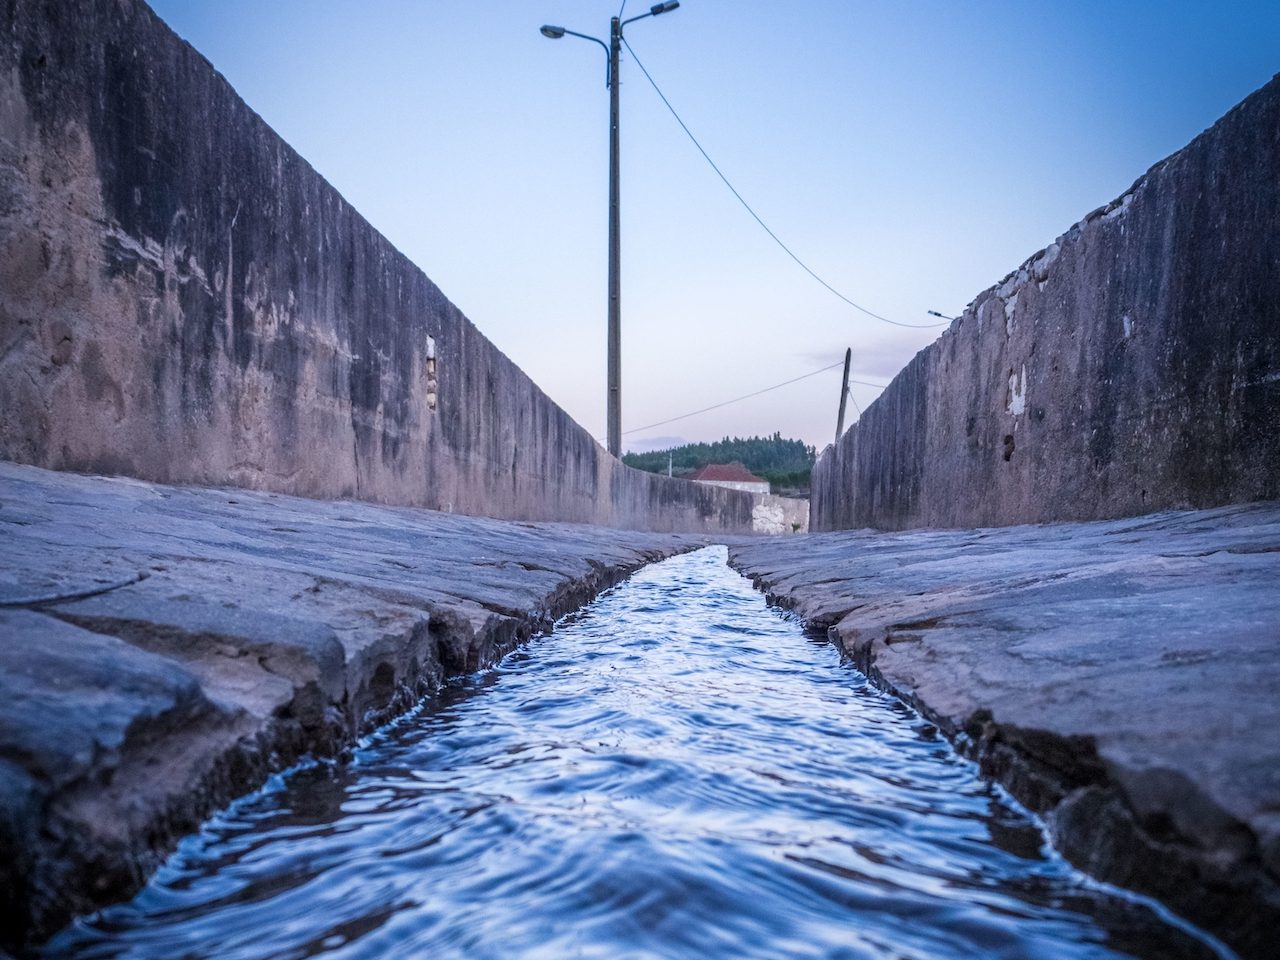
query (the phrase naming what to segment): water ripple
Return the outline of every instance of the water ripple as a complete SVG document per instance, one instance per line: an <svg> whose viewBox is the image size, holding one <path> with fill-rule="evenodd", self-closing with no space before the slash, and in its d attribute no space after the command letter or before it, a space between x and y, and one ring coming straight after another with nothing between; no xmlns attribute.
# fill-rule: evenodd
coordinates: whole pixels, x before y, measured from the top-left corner
<svg viewBox="0 0 1280 960"><path fill-rule="evenodd" d="M318 957L648 957L999 958L1212 957L1210 949L1136 899L1092 885L1047 850L1038 826L905 706L877 692L833 651L766 607L749 585L725 566L721 547L652 566L488 672L451 686L415 715L372 736L349 765L313 765L238 803L188 840L134 900L73 924L47 946L47 957L254 960Z"/></svg>

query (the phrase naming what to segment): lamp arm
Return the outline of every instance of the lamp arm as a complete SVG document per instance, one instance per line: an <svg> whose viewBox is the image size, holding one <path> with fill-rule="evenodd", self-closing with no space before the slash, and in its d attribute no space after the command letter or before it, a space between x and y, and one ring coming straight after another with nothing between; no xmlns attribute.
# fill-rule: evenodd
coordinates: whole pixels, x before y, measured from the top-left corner
<svg viewBox="0 0 1280 960"><path fill-rule="evenodd" d="M672 3L659 3L654 5L645 13L621 22L619 26L619 33L621 36L621 30L626 25L635 21L660 14L670 12L676 9L680 6L679 2Z"/></svg>
<svg viewBox="0 0 1280 960"><path fill-rule="evenodd" d="M651 11L645 13L621 22L619 26L619 33L627 24L650 17L654 15Z"/></svg>
<svg viewBox="0 0 1280 960"><path fill-rule="evenodd" d="M611 78L610 71L610 53L609 46L601 40L595 37L570 30L565 29L563 33L596 43L601 46L604 51L606 59L606 87L608 86Z"/></svg>

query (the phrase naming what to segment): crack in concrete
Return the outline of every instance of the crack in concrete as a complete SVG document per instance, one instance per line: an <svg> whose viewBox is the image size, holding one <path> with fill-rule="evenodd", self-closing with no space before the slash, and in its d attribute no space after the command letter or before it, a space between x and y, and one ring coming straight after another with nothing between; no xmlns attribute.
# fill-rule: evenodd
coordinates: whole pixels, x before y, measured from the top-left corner
<svg viewBox="0 0 1280 960"><path fill-rule="evenodd" d="M78 600L86 599L136 584L148 578L151 574L141 571L134 576L125 580L86 590L71 593L55 594L31 598L25 598L0 600L0 607L23 608L29 608Z"/></svg>

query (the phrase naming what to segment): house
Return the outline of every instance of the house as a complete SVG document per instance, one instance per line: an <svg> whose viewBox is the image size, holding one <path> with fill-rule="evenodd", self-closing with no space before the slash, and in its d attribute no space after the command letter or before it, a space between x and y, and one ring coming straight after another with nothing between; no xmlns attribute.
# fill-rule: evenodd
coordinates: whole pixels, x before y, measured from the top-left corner
<svg viewBox="0 0 1280 960"><path fill-rule="evenodd" d="M768 481L751 473L740 462L730 464L710 464L702 467L684 478L695 482L754 493L763 494L770 494L770 485Z"/></svg>

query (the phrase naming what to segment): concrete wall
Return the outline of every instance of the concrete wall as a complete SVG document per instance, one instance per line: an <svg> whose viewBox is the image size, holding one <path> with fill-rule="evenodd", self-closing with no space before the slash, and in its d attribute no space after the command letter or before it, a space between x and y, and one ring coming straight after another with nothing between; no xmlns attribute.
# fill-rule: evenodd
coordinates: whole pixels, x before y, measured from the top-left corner
<svg viewBox="0 0 1280 960"><path fill-rule="evenodd" d="M768 535L785 535L808 532L809 528L809 501L805 499L780 497L769 494L756 495L753 511L753 528L755 532Z"/></svg>
<svg viewBox="0 0 1280 960"><path fill-rule="evenodd" d="M1149 170L1124 196L1092 213L975 300L937 341L917 355L835 446L824 451L812 472L812 529L993 525L1066 519L1094 519L1280 497L1280 81L1278 76L1181 151Z"/></svg>
<svg viewBox="0 0 1280 960"><path fill-rule="evenodd" d="M473 326L426 276L389 244L251 110L212 67L137 0L3 0L0 4L0 457L50 468L123 474L164 482L230 484L315 497L347 497L503 517L567 520L655 529L751 531L751 497L631 470L614 460ZM428 349L434 340L438 368L429 370Z"/></svg>

